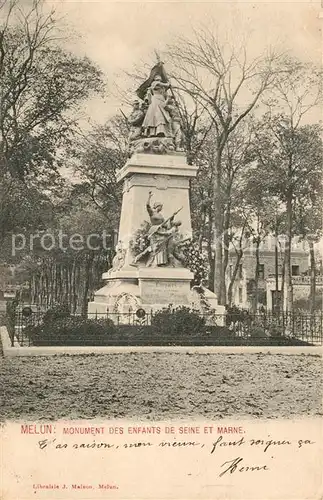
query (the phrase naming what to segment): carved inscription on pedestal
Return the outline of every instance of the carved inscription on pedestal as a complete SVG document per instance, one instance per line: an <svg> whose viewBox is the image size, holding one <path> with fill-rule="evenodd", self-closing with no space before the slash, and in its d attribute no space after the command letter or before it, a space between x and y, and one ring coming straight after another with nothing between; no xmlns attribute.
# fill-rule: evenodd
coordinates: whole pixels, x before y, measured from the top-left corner
<svg viewBox="0 0 323 500"><path fill-rule="evenodd" d="M161 304L165 303L165 305L170 304L176 305L177 304L184 304L188 303L189 284L186 282L176 281L176 282L160 280L148 280L140 280L141 296L143 302L151 304Z"/></svg>

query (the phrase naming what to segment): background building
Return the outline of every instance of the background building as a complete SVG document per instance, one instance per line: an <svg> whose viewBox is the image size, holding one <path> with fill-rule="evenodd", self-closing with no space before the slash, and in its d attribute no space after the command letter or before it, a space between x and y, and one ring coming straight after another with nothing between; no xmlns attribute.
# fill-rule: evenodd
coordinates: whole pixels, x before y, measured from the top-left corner
<svg viewBox="0 0 323 500"><path fill-rule="evenodd" d="M254 245L250 244L244 251L232 288L232 303L243 308L250 308L253 304L255 293L256 255L256 250ZM262 305L271 309L272 300L268 301L268 295L275 291L276 285L275 273L276 275L275 245L269 238L260 246L259 257L260 262L259 267L258 290L258 306ZM309 269L309 253L305 245L298 244L295 242L293 246L291 256L292 276L295 277L307 276ZM227 290L232 279L237 260L237 254L234 249L230 249L226 280ZM281 282L283 259L283 252L280 247L277 258L277 265L279 288L281 288ZM301 295L308 294L306 289L302 287ZM309 276L307 280L309 284Z"/></svg>

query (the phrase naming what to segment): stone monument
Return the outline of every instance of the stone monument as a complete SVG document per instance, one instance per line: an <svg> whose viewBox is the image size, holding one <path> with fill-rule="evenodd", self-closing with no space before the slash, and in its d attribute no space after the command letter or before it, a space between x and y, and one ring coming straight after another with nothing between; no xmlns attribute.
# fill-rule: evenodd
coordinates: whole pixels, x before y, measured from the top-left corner
<svg viewBox="0 0 323 500"><path fill-rule="evenodd" d="M134 100L132 113L129 118L129 159L117 175L118 182L123 182L123 195L118 242L112 268L103 274L104 286L95 293L94 301L89 303L88 313L124 312L135 311L140 308L150 311L158 310L171 304L175 307L181 305L199 307L198 301L195 294L191 292L192 272L186 268L183 250L185 243L192 238L191 218L189 200L189 181L196 176L197 167L187 164L183 146L183 137L180 125L180 117L175 98L162 63L158 62L152 69L149 77L137 90L138 99ZM216 295L207 290L208 303L218 314L224 312L224 308L217 305Z"/></svg>

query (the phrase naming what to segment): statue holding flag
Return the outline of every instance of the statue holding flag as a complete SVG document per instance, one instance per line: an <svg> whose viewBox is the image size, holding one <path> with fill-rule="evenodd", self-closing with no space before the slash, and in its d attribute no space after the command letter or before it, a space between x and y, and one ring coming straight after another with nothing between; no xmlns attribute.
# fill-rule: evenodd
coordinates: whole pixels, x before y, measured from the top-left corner
<svg viewBox="0 0 323 500"><path fill-rule="evenodd" d="M156 75L152 83L147 92L147 97L149 105L142 126L144 136L151 137L172 137L171 126L171 118L167 108L167 91L170 86L168 83L163 83L161 75Z"/></svg>
<svg viewBox="0 0 323 500"><path fill-rule="evenodd" d="M178 140L177 139L178 133L173 132L178 128L179 124L174 122L174 106L177 106L172 89L165 71L163 64L158 57L158 62L152 69L147 80L142 83L136 92L137 95L142 102L140 109L144 114L141 125L136 130L136 134L130 134L129 139L129 151L130 155L135 152L160 153L165 153L177 150L182 151ZM129 119L129 125L133 126L133 120Z"/></svg>

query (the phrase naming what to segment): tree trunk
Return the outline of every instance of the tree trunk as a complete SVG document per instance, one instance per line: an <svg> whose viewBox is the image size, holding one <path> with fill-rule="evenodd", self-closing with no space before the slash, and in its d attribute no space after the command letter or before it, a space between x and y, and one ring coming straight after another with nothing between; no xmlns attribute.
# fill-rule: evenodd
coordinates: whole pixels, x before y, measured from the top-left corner
<svg viewBox="0 0 323 500"><path fill-rule="evenodd" d="M76 312L77 293L76 288L76 261L77 257L74 257L71 270L71 304L70 309L73 314Z"/></svg>
<svg viewBox="0 0 323 500"><path fill-rule="evenodd" d="M222 191L222 155L223 147L218 141L218 146L215 169L214 203L215 215L214 213L215 236L214 278L214 290L217 295L218 303L222 305L224 302L222 294L223 280L223 244L222 240L223 232L223 214Z"/></svg>
<svg viewBox="0 0 323 500"><path fill-rule="evenodd" d="M231 306L232 304L232 298L233 286L238 273L241 260L243 256L243 251L241 247L237 253L237 259L235 265L230 282L228 287L227 300L229 305Z"/></svg>
<svg viewBox="0 0 323 500"><path fill-rule="evenodd" d="M315 309L316 284L316 274L315 257L314 242L310 239L309 241L310 259L310 309L311 313L314 313Z"/></svg>
<svg viewBox="0 0 323 500"><path fill-rule="evenodd" d="M227 302L226 285L226 274L229 258L229 248L230 242L229 238L230 216L230 203L227 208L226 217L225 215L224 223L223 246L223 267L222 274L221 291L221 295L225 304Z"/></svg>
<svg viewBox="0 0 323 500"><path fill-rule="evenodd" d="M35 304L36 302L36 275L33 273L31 276L31 303Z"/></svg>
<svg viewBox="0 0 323 500"><path fill-rule="evenodd" d="M71 264L71 262L69 263L68 272L69 287L69 291L68 302L70 311L72 312L73 294L73 260Z"/></svg>
<svg viewBox="0 0 323 500"><path fill-rule="evenodd" d="M278 247L278 222L277 217L276 215L275 234L275 288L274 299L272 308L275 313L279 313L281 307L280 303L282 299L278 300L279 292L279 268Z"/></svg>
<svg viewBox="0 0 323 500"><path fill-rule="evenodd" d="M285 296L285 269L286 253L286 249L284 249L284 252L282 266L282 271L281 290L281 312L284 312L285 310L285 301L286 297Z"/></svg>
<svg viewBox="0 0 323 500"><path fill-rule="evenodd" d="M214 290L217 295L219 304L223 304L222 290L223 276L223 254L222 231L222 227L220 219L222 218L218 214L218 220L215 225L215 252L214 275Z"/></svg>
<svg viewBox="0 0 323 500"><path fill-rule="evenodd" d="M287 213L287 237L285 253L285 270L286 276L285 274L286 286L286 308L287 312L292 311L293 303L293 293L292 280L291 257L292 233L292 195L289 191L287 198L287 207L286 205Z"/></svg>
<svg viewBox="0 0 323 500"><path fill-rule="evenodd" d="M66 303L69 307L69 286L68 267L68 263L67 261L64 265L64 272L63 281L65 290L64 295L64 303Z"/></svg>
<svg viewBox="0 0 323 500"><path fill-rule="evenodd" d="M205 228L206 220L206 208L207 207L203 206L202 213L202 220L198 230L198 245L200 252L202 252L203 246L203 240Z"/></svg>
<svg viewBox="0 0 323 500"><path fill-rule="evenodd" d="M77 313L80 309L80 305L82 305L83 291L84 286L83 281L81 278L81 272L82 260L79 259L77 263L75 274L76 290L74 309Z"/></svg>
<svg viewBox="0 0 323 500"><path fill-rule="evenodd" d="M255 279L255 289L253 305L253 312L256 313L257 311L258 306L259 290L259 278L260 258L260 254L259 250L260 244L260 238L256 238L256 249L255 254L256 258Z"/></svg>
<svg viewBox="0 0 323 500"><path fill-rule="evenodd" d="M208 243L208 253L209 259L208 257L209 263L209 274L208 287L210 290L211 291L215 292L214 287L214 279L215 271L214 267L215 261L213 257L212 248L211 243ZM212 256L212 258L209 257Z"/></svg>
<svg viewBox="0 0 323 500"><path fill-rule="evenodd" d="M208 226L207 251L208 256L209 270L209 280L208 287L211 291L215 291L214 286L214 273L215 275L214 266L215 262L214 258L212 245L213 237L212 216L212 210L211 208L209 209Z"/></svg>
<svg viewBox="0 0 323 500"><path fill-rule="evenodd" d="M86 317L87 313L88 305L88 297L90 286L90 278L93 261L93 256L92 254L87 256L85 266L85 276L84 287L82 304L82 308L81 312L82 316Z"/></svg>
<svg viewBox="0 0 323 500"><path fill-rule="evenodd" d="M57 303L62 296L63 294L62 276L62 264L60 264L58 265L57 276L57 286L58 290L57 291L58 293L56 299L56 301Z"/></svg>

